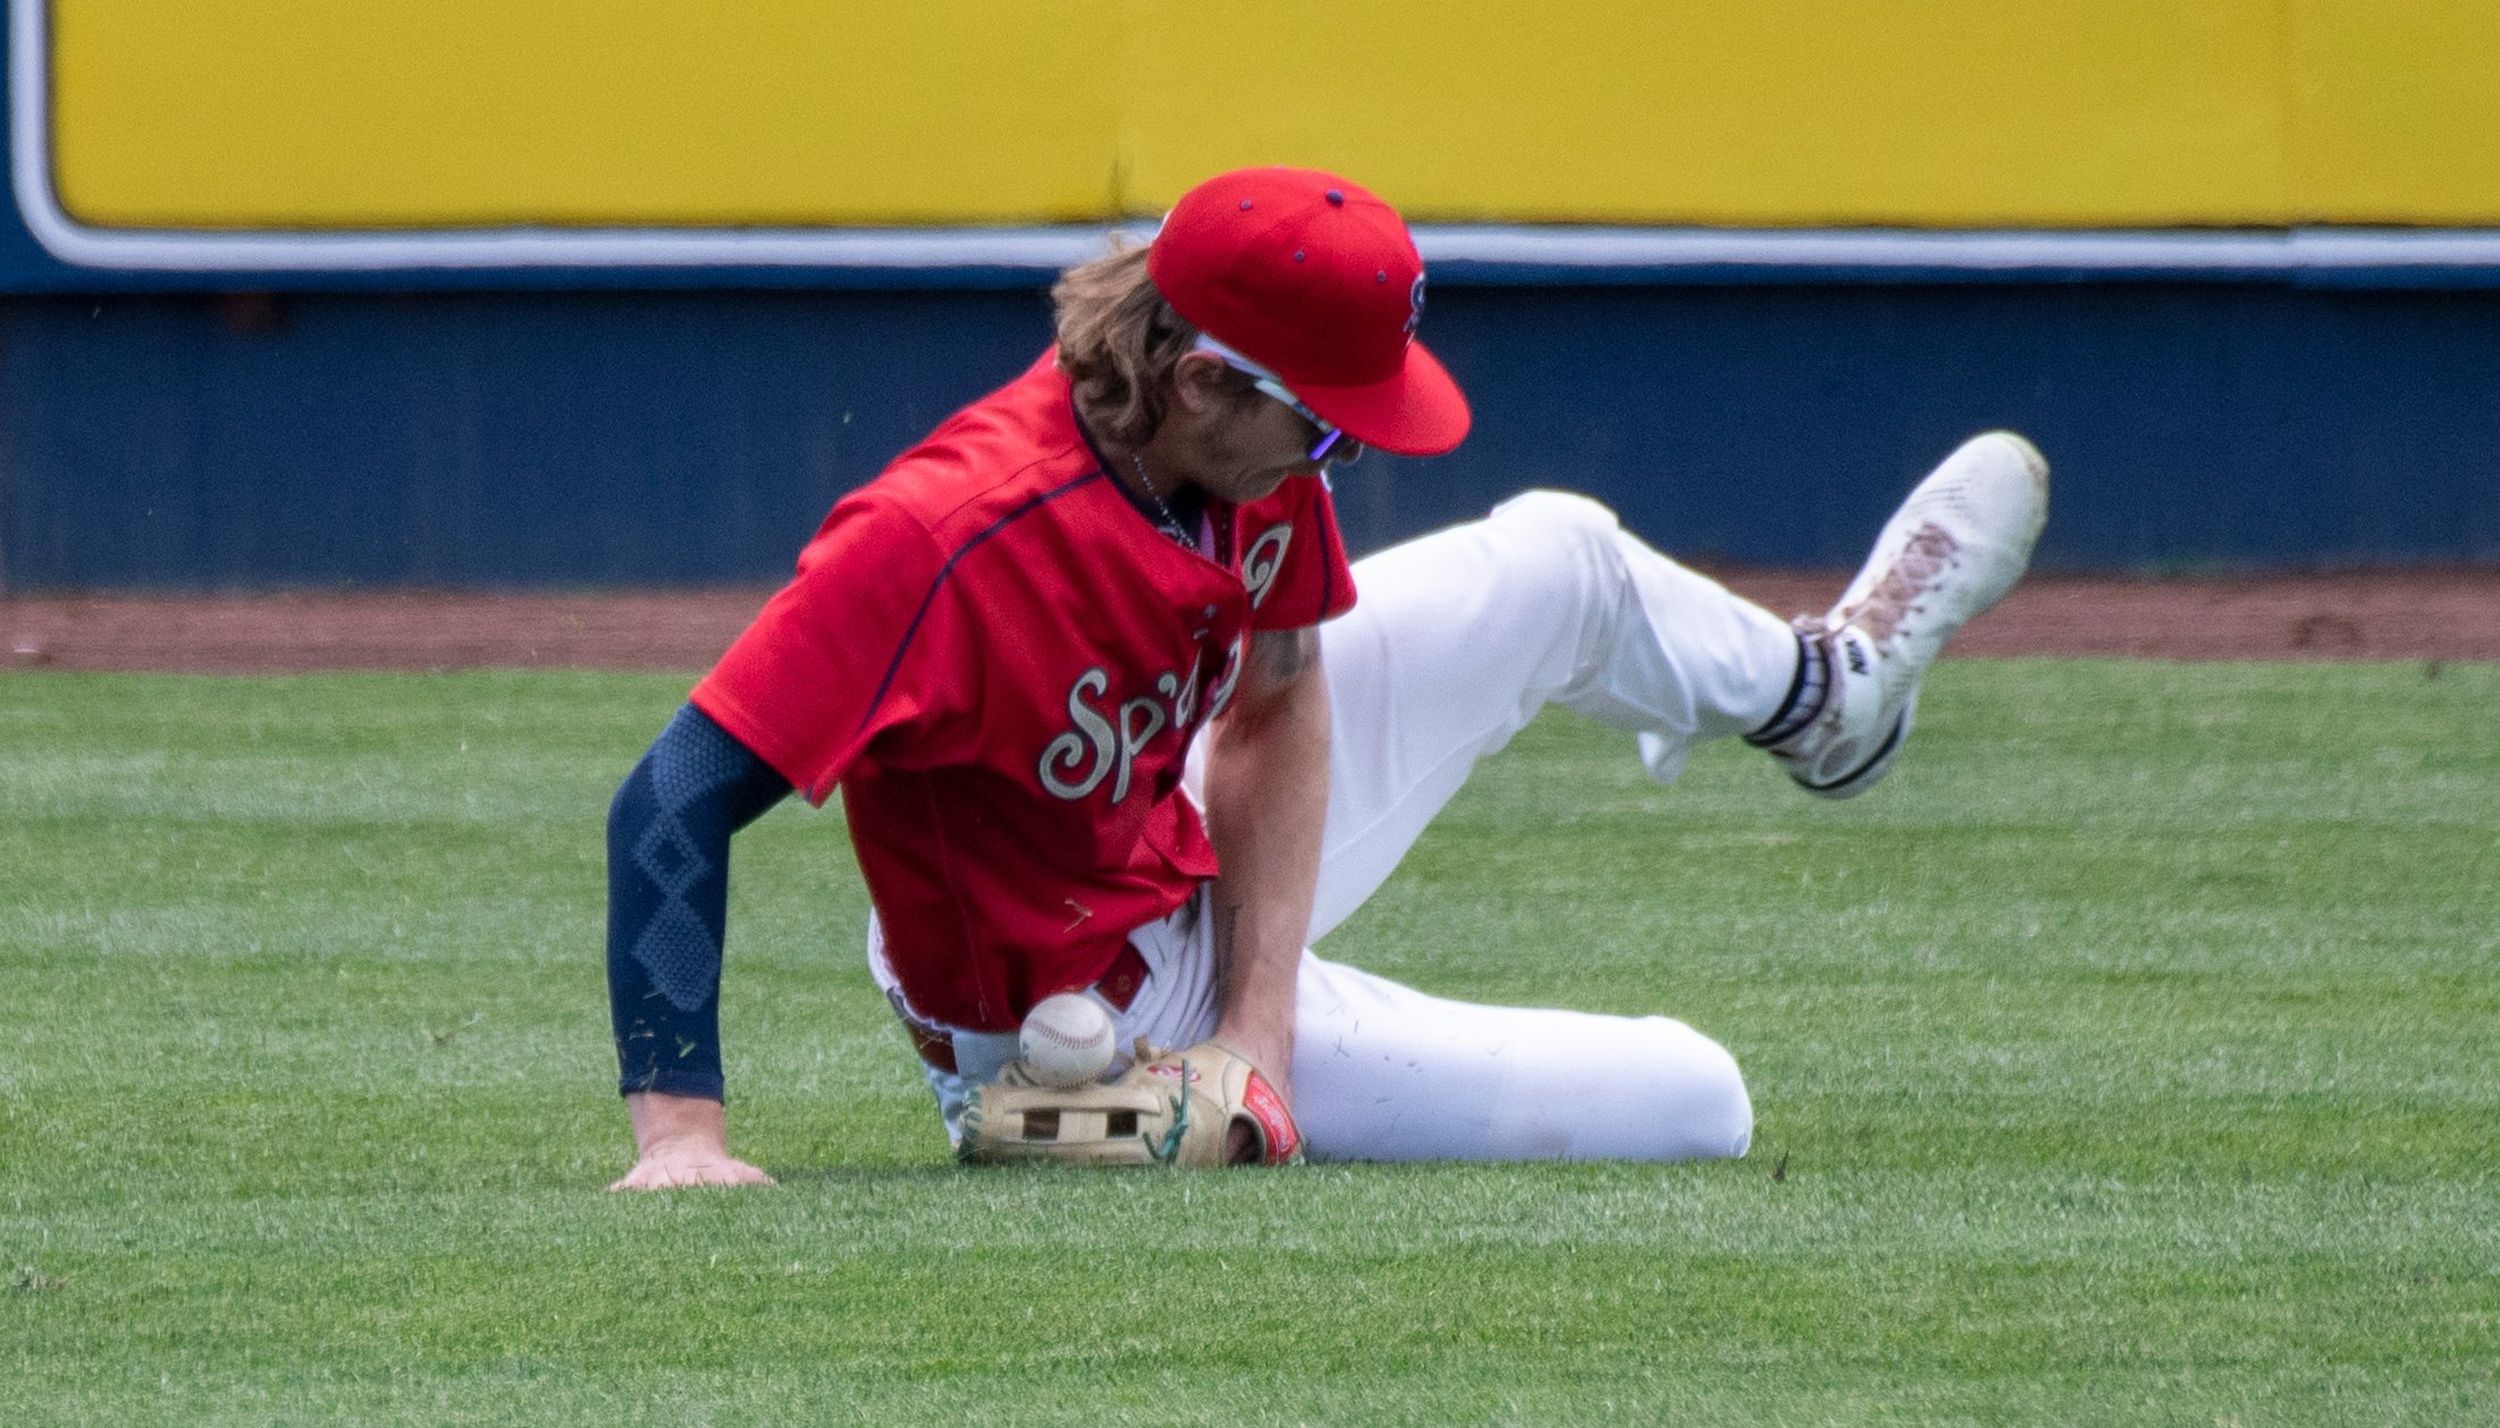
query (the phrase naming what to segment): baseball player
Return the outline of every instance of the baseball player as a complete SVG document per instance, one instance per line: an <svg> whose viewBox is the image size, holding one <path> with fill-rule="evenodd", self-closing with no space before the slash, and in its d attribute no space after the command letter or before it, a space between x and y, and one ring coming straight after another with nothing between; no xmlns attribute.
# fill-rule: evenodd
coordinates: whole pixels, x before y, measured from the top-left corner
<svg viewBox="0 0 2500 1428"><path fill-rule="evenodd" d="M1019 1021L1045 995L1077 991L1102 1003L1123 1047L1215 1044L1249 1064L1311 1158L1726 1157L1746 1151L1752 1109L1727 1050L1678 1020L1455 1004L1310 953L1379 885L1472 769L1552 703L1633 733L1649 774L1671 782L1699 740L1745 737L1813 794L1848 798L1882 778L1909 733L1922 674L1950 633L2017 580L2046 514L2046 464L2021 438L1997 432L1967 442L1913 491L1836 607L1792 625L1647 547L1592 500L1545 490L1349 567L1326 476L1370 447L1423 456L1457 447L1471 422L1461 390L1417 338L1424 269L1399 215L1357 184L1317 171L1268 167L1218 175L1183 196L1150 245L1070 269L1054 289L1058 340L1031 368L947 421L832 510L783 587L702 681L620 788L610 812L609 970L614 1030L639 1158L614 1189L769 1181L727 1146L717 1011L731 835L794 790L815 804L839 791L872 904L868 964L920 1058L949 1136L1016 1057Z"/></svg>

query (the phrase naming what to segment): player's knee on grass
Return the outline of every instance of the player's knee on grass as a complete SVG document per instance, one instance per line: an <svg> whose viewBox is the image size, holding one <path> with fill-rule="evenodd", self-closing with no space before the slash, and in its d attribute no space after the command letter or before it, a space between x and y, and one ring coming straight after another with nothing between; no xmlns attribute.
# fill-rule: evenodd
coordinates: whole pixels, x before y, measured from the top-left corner
<svg viewBox="0 0 2500 1428"><path fill-rule="evenodd" d="M1661 1016L1627 1017L1564 1010L1476 1005L1429 996L1373 975L1311 958L1305 976L1295 1058L1296 1110L1315 1160L1490 1160L1599 1159L1650 1161L1732 1158L1746 1153L1753 1116L1743 1076L1727 1049L1680 1021Z"/></svg>
<svg viewBox="0 0 2500 1428"><path fill-rule="evenodd" d="M1680 1022L1665 1018L1650 1018L1661 1029L1666 1070L1661 1079L1660 1121L1668 1130L1667 1158L1734 1158L1743 1156L1749 1147L1754 1118L1744 1078L1735 1058L1725 1047Z"/></svg>
<svg viewBox="0 0 2500 1428"><path fill-rule="evenodd" d="M1671 1161L1735 1158L1744 1155L1750 1143L1753 1118L1749 1095L1734 1057L1714 1040L1671 1018L1654 1016L1634 1019L1593 1018L1583 1042L1602 1055L1585 1077L1586 1091L1568 1153L1575 1158Z"/></svg>

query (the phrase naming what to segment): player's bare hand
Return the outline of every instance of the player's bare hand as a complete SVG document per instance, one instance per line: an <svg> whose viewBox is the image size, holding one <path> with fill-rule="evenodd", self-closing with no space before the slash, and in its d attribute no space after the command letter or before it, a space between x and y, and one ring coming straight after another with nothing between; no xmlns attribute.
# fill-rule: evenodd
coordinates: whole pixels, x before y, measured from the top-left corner
<svg viewBox="0 0 2500 1428"><path fill-rule="evenodd" d="M671 1189L706 1186L772 1185L776 1183L768 1173L723 1151L661 1145L643 1154L629 1173L608 1186L610 1191Z"/></svg>
<svg viewBox="0 0 2500 1428"><path fill-rule="evenodd" d="M726 1147L725 1115L721 1101L644 1091L626 1097L639 1155L633 1170L607 1187L612 1191L665 1189L705 1186L771 1185L775 1183L762 1169L731 1156Z"/></svg>

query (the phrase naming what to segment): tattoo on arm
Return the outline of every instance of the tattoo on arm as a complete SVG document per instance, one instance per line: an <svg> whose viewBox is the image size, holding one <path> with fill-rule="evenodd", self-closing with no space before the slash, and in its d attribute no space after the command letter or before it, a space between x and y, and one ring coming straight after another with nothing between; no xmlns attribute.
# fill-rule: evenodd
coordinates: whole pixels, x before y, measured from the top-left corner
<svg viewBox="0 0 2500 1428"><path fill-rule="evenodd" d="M1293 630L1260 632L1253 636L1252 653L1262 680L1272 685L1288 684L1316 662L1318 654L1318 637L1315 629L1307 627Z"/></svg>

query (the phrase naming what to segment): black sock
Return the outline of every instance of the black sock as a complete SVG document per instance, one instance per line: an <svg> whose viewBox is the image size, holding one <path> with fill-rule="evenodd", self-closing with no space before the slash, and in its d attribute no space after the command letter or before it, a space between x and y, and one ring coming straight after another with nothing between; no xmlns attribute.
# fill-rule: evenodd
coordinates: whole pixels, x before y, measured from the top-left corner
<svg viewBox="0 0 2500 1428"><path fill-rule="evenodd" d="M1798 666L1787 693L1777 711L1762 726L1744 736L1747 743L1756 747L1772 747L1794 736L1822 713L1831 689L1830 650L1819 628L1811 635L1802 629L1795 631L1798 648Z"/></svg>

